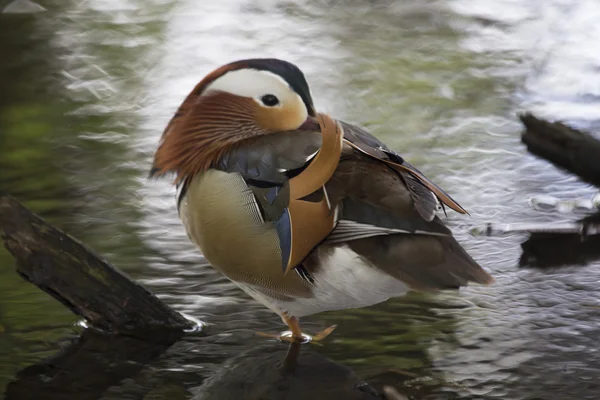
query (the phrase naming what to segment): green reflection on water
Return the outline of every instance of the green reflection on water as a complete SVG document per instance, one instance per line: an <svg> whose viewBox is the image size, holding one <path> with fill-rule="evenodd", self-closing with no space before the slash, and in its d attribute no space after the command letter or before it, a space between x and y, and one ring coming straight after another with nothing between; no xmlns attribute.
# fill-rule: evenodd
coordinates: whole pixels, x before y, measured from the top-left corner
<svg viewBox="0 0 600 400"><path fill-rule="evenodd" d="M131 153L125 140L113 140L121 134L125 138L135 131L138 122L131 110L123 105L133 97L143 75L131 70L152 62L147 54L152 42L140 45L110 46L109 41L122 42L133 34L141 38L145 35L160 37L165 22L152 17L147 24L131 25L118 23L109 12L88 9L84 12L77 10L71 2L53 2L45 5L49 12L32 15L0 15L0 142L0 189L14 196L32 210L87 244L134 276L143 269L142 257L150 253L138 237L135 223L141 216L135 192L139 186L139 155ZM14 258L0 245L0 392L20 369L41 361L59 351L58 344L72 336L77 318L62 305L30 283L26 282L15 273ZM59 32L65 37L75 37L73 43L60 43ZM144 18L145 13L131 9L132 16ZM171 6L166 5L161 9L153 8L154 13L163 12ZM107 75L126 78L110 82ZM111 87L113 91L101 91L104 86Z"/></svg>
<svg viewBox="0 0 600 400"><path fill-rule="evenodd" d="M59 136L63 131L58 128L64 107L51 93L54 88L55 59L49 40L37 31L36 20L27 16L9 17L0 13L0 93L0 189L18 197L29 207L55 221L61 221L68 211L72 189L60 166L64 156L53 141L53 135ZM55 352L54 344L67 335L74 320L72 315L48 296L32 285L23 281L15 272L13 259L4 248L0 247L0 365L0 387L4 387L17 371Z"/></svg>
<svg viewBox="0 0 600 400"><path fill-rule="evenodd" d="M128 146L139 122L133 106L144 75L143 68L152 63L149 49L163 33L165 23L158 18L132 24L115 23L105 12L92 10L73 18L85 29L71 32L78 40L66 48L52 44L53 29L67 29L60 22L60 11L54 8L58 20L46 27L34 18L21 19L14 25L0 24L0 55L15 62L0 66L0 86L7 100L0 109L0 167L8 173L0 176L0 188L15 195L29 207L83 241L133 276L142 275L144 257L151 252L139 238L135 222L143 216L136 199L141 166L147 161ZM368 115L357 113L351 120L368 124L397 148L408 142L419 147L412 136L432 129L431 122L456 106L454 100L432 95L438 88L437 80L466 68L473 61L464 55L448 50L448 60L440 65L439 56L418 57L423 51L395 53L349 41L346 45L358 61L346 65L343 75L350 77L344 93L361 93L350 103L373 111ZM358 368L379 366L381 374L394 369L420 372L430 366L428 347L439 337L451 334L455 320L430 314L417 297L388 303L374 308L324 314L323 318L340 324L334 341L321 350L339 363ZM58 342L70 334L76 318L48 296L14 274L12 258L0 249L0 307L2 311L0 355L0 388L21 368L55 353ZM455 47L456 34L444 30L444 46ZM386 43L386 31L374 29L369 34L379 38L372 43ZM384 15L372 15L384 27L387 22ZM458 78L451 89L464 91ZM369 69L361 62L376 60ZM422 40L433 40L439 34L432 34ZM136 19L135 11L126 16ZM465 100L464 108L473 104ZM431 48L441 45L434 41Z"/></svg>
<svg viewBox="0 0 600 400"><path fill-rule="evenodd" d="M511 98L517 85L521 83L521 76L498 76L498 55L471 52L461 47L466 20L447 9L444 2L420 2L417 7L408 3L404 11L402 3L388 2L380 7L364 4L358 13L355 8L337 7L331 11L339 19L333 31L339 41L339 47L348 53L347 62L342 65L345 82L338 90L338 97L348 105L344 117L361 123L418 167L431 178L451 190L443 181L450 171L462 170L470 175L469 166L481 159L481 154L462 151L456 156L448 157L447 153L483 144L488 148L506 148L506 138L491 137L485 133L490 129L491 115L506 115L512 118L514 106ZM508 65L522 61L513 55L507 54L502 62ZM497 131L514 134L514 125L502 128L494 127ZM516 145L519 138L515 136L511 141Z"/></svg>
<svg viewBox="0 0 600 400"><path fill-rule="evenodd" d="M0 188L14 194L26 205L74 235L134 277L146 277L144 259L154 252L141 241L137 222L144 217L137 194L148 159L131 149L140 122L136 113L147 72L162 55L157 48L166 32L168 4L133 1L128 9L115 12L89 9L73 11L73 3L43 4L50 10L41 17L0 16L0 161ZM356 8L344 4L319 11L325 29L331 29L347 59L330 71L320 71L343 81L335 89L339 103L347 106L343 118L364 124L436 181L440 182L449 170L466 169L481 156L476 153L461 153L459 157L446 157L443 152L479 144L489 119L478 121L472 117L503 114L511 109L510 95L515 82L501 82L489 71L494 61L459 48L460 35L448 22L443 10L401 17L374 6L357 19ZM472 310L441 314L432 310L440 307L439 301L428 295L413 295L366 309L327 313L306 320L340 324L335 333L319 351L340 363L355 368L363 377L376 376L380 381L394 383L394 371L407 370L419 376L432 373L432 350L453 352L457 347L456 331ZM76 318L51 298L14 274L13 259L0 247L0 389L22 367L33 364L56 352L57 343L69 335ZM179 374L173 382L152 392L157 397L186 397ZM449 134L444 130L469 117L473 126ZM486 138L488 147L498 144L500 139ZM57 45L57 36L72 42ZM223 360L215 360L199 360L209 365ZM442 371L435 379L444 380Z"/></svg>

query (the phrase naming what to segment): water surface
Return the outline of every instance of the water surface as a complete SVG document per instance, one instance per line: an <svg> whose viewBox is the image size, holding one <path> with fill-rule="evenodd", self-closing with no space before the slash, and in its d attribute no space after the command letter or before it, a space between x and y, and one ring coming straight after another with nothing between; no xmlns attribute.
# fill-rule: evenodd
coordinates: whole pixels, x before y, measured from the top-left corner
<svg viewBox="0 0 600 400"><path fill-rule="evenodd" d="M207 393L208 380L254 356L257 365L268 361L252 350L266 345L265 356L276 350L253 331L281 331L281 321L214 271L189 241L176 215L175 190L168 181L148 181L147 172L162 129L186 94L206 73L233 59L274 56L296 63L306 74L318 109L349 121L361 123L441 185L472 213L470 218L450 213L447 219L463 246L496 277L496 285L433 295L414 294L365 309L325 313L304 319L304 329L314 332L332 324L340 326L326 344L309 349L352 371L377 388L386 383L420 399L594 399L600 390L600 355L598 351L600 262L536 270L518 267L524 233L493 237L471 236L470 229L486 222L536 222L573 220L576 215L534 211L528 204L529 197L542 194L563 198L590 196L598 191L525 152L515 112L526 110L592 130L600 131L600 24L600 5L594 0L525 0L283 1L223 0L216 2L185 0L65 0L41 3L48 11L34 14L0 14L0 187L52 222L82 240L178 310L210 324L203 334L191 335L156 357L146 354L129 375L115 377L96 398L187 399ZM0 253L0 388L6 387L20 370L44 361L79 332L74 315L14 273L14 260L2 249ZM243 373L227 379L244 381Z"/></svg>

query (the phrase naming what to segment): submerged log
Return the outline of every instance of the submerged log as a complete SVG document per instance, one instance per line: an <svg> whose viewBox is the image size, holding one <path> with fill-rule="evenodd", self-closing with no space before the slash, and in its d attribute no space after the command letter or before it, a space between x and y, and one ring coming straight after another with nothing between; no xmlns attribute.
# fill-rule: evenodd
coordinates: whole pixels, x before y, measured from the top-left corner
<svg viewBox="0 0 600 400"><path fill-rule="evenodd" d="M530 152L549 161L555 165L576 175L583 180L600 188L600 141L588 133L572 128L560 122L549 122L538 118L529 113L518 115L526 129L522 135L522 141Z"/></svg>
<svg viewBox="0 0 600 400"><path fill-rule="evenodd" d="M494 223L489 223L484 226L474 228L470 231L475 235L496 236L500 236L513 233L551 234L574 234L580 237L584 237L596 235L600 235L600 221L586 221L585 219L581 221L553 223L512 223L508 224Z"/></svg>
<svg viewBox="0 0 600 400"><path fill-rule="evenodd" d="M528 239L521 244L522 254L519 261L519 265L523 267L551 267L581 265L587 265L600 259L600 235L586 237L576 233L532 233Z"/></svg>
<svg viewBox="0 0 600 400"><path fill-rule="evenodd" d="M194 324L172 309L143 287L136 283L105 261L84 245L58 229L52 226L23 206L11 196L0 193L0 234L7 249L17 259L17 272L24 278L55 298L77 315L83 317L94 327L113 333L126 334L142 338L156 340L165 340L167 336L183 334L184 330L192 328Z"/></svg>

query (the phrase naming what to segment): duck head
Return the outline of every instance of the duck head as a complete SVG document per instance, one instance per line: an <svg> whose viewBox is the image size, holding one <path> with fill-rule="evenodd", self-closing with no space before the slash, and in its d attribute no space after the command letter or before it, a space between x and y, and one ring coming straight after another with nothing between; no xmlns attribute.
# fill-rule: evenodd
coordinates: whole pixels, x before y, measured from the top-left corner
<svg viewBox="0 0 600 400"><path fill-rule="evenodd" d="M313 126L316 114L307 81L299 68L288 62L276 59L250 59L238 61L222 66L209 74L197 84L181 105L166 127L155 155L151 176L158 176L173 172L177 175L177 183L186 177L195 175L208 169L223 155L242 141L256 137L302 128L304 124Z"/></svg>

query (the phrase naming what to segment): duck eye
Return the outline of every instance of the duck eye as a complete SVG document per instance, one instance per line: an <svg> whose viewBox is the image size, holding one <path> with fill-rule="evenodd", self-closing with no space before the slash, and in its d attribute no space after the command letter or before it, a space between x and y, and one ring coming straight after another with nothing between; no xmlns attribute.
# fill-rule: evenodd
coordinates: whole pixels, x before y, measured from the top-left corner
<svg viewBox="0 0 600 400"><path fill-rule="evenodd" d="M275 95L271 94L267 94L261 97L261 99L264 105L271 107L275 106L279 104L279 100L278 99Z"/></svg>

